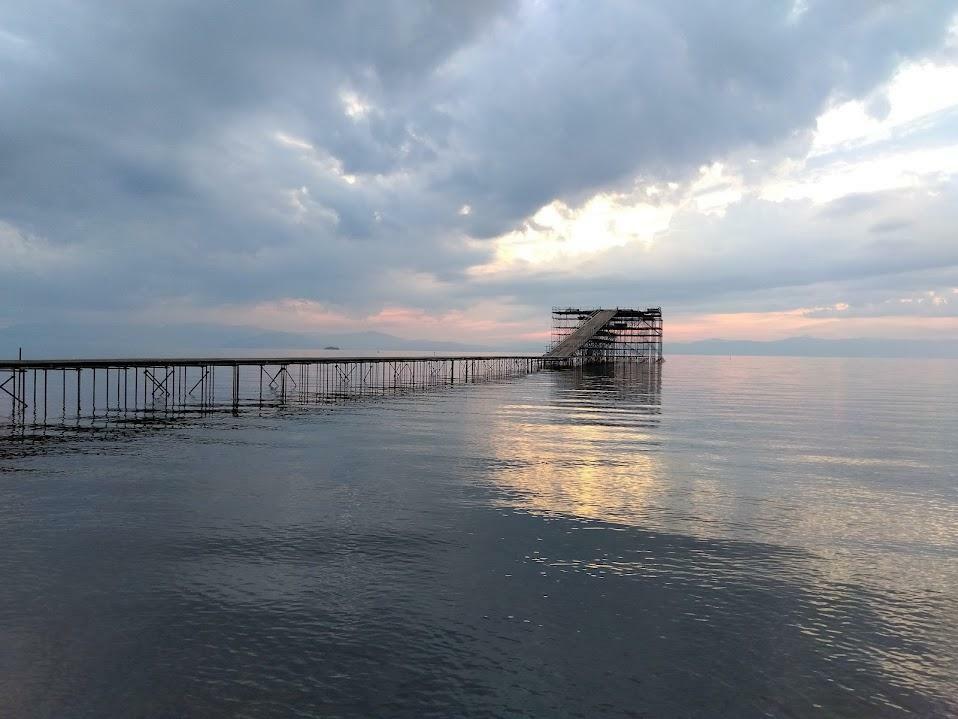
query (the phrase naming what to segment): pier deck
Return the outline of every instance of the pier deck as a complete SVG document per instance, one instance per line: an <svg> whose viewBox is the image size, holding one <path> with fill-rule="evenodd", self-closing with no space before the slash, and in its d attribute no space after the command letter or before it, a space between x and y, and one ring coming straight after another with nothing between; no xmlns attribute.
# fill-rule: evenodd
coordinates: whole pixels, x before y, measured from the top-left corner
<svg viewBox="0 0 958 719"><path fill-rule="evenodd" d="M27 369L81 369L129 367L187 366L191 367L208 366L274 366L308 364L336 364L364 362L368 363L416 361L471 361L547 359L535 354L485 355L376 355L337 356L278 356L229 358L225 357L88 358L21 359L17 360L0 359L0 372Z"/></svg>
<svg viewBox="0 0 958 719"><path fill-rule="evenodd" d="M427 355L208 357L103 358L68 358L0 360L0 399L8 399L7 412L0 409L0 423L41 426L122 416L149 416L179 412L229 409L236 413L243 408L276 405L317 403L508 378L546 369L576 365L578 360L527 355Z"/></svg>

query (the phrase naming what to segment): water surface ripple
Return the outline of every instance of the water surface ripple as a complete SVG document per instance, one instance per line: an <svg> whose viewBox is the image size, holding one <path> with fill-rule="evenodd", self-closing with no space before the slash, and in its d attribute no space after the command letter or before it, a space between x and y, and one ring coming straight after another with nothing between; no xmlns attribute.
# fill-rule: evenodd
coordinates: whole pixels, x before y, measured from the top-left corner
<svg viewBox="0 0 958 719"><path fill-rule="evenodd" d="M506 382L354 402L331 408L279 409L0 441L0 716L397 717L877 717L958 716L958 362L930 361L673 357L657 372L546 372Z"/></svg>

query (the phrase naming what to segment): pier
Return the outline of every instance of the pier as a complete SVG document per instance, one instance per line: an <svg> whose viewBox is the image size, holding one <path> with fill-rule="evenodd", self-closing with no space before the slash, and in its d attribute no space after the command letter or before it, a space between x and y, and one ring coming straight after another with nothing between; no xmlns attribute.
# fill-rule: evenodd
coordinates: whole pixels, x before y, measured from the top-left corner
<svg viewBox="0 0 958 719"><path fill-rule="evenodd" d="M230 411L234 413L253 407L318 404L504 379L536 372L600 363L657 363L662 361L662 321L659 307L646 310L559 308L553 309L553 342L544 355L340 356L200 357L0 360L0 400L6 399L9 413L0 420L15 427L41 427L116 419L162 417L193 412Z"/></svg>
<svg viewBox="0 0 958 719"><path fill-rule="evenodd" d="M260 357L256 358L141 358L0 360L0 397L8 399L9 421L15 425L42 425L102 419L118 416L145 416L226 409L238 413L244 408L274 405L325 403L360 397L469 384L513 377L543 370L571 366L580 361L574 358L549 358L525 355L463 355L455 356Z"/></svg>

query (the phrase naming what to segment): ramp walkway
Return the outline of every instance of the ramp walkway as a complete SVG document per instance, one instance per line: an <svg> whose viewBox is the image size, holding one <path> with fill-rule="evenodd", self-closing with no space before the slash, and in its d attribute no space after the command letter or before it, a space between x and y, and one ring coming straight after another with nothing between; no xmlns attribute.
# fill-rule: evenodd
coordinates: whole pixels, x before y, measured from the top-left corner
<svg viewBox="0 0 958 719"><path fill-rule="evenodd" d="M617 314L617 310L598 310L585 320L577 329L554 348L542 356L547 359L562 359L572 357L574 353L580 349Z"/></svg>

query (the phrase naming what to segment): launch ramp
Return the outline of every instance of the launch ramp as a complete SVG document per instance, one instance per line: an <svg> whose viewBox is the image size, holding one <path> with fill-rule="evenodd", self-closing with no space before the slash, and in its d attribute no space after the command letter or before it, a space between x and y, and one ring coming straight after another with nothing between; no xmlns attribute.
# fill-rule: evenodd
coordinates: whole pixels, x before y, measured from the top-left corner
<svg viewBox="0 0 958 719"><path fill-rule="evenodd" d="M568 358L573 356L576 352L584 347L601 330L616 316L617 310L600 309L593 312L576 330L566 337L556 346L543 356L547 358Z"/></svg>

